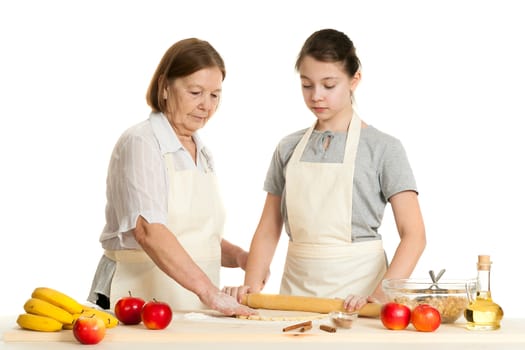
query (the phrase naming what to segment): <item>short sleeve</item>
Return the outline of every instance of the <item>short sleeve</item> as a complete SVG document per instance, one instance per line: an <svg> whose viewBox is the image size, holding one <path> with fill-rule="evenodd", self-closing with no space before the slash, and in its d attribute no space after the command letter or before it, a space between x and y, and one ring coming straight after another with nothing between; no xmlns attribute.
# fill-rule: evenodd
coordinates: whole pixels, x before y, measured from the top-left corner
<svg viewBox="0 0 525 350"><path fill-rule="evenodd" d="M283 168L284 165L281 159L280 154L279 147L277 147L274 152L267 173L264 184L264 190L269 193L276 195L281 196L283 192L285 183L284 169Z"/></svg>
<svg viewBox="0 0 525 350"><path fill-rule="evenodd" d="M112 156L108 177L108 209L114 213L107 213L108 224L112 215L115 219L115 231L121 233L134 229L138 216L143 216L148 222L166 224L167 216L167 184L166 173L163 158L158 144L143 137L131 135L125 138L119 143Z"/></svg>
<svg viewBox="0 0 525 350"><path fill-rule="evenodd" d="M380 179L381 189L387 201L392 196L402 191L411 190L417 192L417 188L415 178L408 159L405 149L399 140L392 138L387 147L385 148L383 160L380 169Z"/></svg>

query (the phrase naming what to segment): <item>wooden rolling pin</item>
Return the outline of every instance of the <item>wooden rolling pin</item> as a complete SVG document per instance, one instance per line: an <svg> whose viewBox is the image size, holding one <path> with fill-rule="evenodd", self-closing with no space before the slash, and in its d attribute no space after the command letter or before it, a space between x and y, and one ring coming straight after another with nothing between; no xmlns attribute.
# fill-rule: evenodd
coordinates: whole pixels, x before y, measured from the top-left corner
<svg viewBox="0 0 525 350"><path fill-rule="evenodd" d="M340 299L334 299L314 297L296 296L287 295L269 294L256 293L252 294L245 294L242 298L241 303L250 307L255 308L292 311L300 311L324 313L328 313L334 311L345 311L343 304L344 300ZM382 304L374 303L368 303L358 310L358 315L362 317L379 317Z"/></svg>

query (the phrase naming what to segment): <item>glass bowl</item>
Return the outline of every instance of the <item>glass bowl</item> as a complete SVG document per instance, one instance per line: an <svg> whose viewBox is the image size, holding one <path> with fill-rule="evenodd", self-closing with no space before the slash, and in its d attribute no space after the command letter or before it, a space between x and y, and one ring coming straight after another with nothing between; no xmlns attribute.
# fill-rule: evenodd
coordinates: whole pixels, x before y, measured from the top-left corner
<svg viewBox="0 0 525 350"><path fill-rule="evenodd" d="M359 313L355 312L329 312L329 317L333 325L338 328L346 328L348 329L352 327L353 322L357 319Z"/></svg>
<svg viewBox="0 0 525 350"><path fill-rule="evenodd" d="M468 304L468 299L466 285L471 280L446 280L440 281L435 284L428 280L408 279L385 279L382 283L383 289L388 299L394 302L406 305L412 310L416 306L422 304L428 304L437 309L440 313L442 323L453 323L462 316L465 309Z"/></svg>

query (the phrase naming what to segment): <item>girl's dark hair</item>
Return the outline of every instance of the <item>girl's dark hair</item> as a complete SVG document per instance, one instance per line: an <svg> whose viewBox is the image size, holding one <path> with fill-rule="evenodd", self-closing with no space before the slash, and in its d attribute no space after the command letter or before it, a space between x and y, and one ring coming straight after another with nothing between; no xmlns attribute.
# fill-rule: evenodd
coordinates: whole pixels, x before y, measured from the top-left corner
<svg viewBox="0 0 525 350"><path fill-rule="evenodd" d="M310 56L315 59L324 62L342 62L345 70L350 77L353 77L359 69L361 65L360 61L356 54L356 50L354 45L347 35L342 32L332 29L324 29L315 32L306 40L298 56L295 66L296 70L299 70L301 63L306 56Z"/></svg>
<svg viewBox="0 0 525 350"><path fill-rule="evenodd" d="M167 106L167 102L163 97L163 92L173 80L190 75L204 68L218 67L221 70L223 81L226 74L225 66L223 60L217 51L206 41L194 38L189 38L177 42L170 47L165 53L158 65L149 85L146 96L147 102L154 112L166 112Z"/></svg>

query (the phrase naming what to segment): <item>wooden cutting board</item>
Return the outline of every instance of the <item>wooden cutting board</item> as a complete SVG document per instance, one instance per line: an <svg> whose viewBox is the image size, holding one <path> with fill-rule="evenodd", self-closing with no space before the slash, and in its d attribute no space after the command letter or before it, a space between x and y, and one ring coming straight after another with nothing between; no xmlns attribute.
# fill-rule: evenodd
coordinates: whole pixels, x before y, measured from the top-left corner
<svg viewBox="0 0 525 350"><path fill-rule="evenodd" d="M134 326L121 326L108 330L103 340L105 342L125 342L144 343L167 342L235 342L239 341L250 342L261 342L292 337L313 336L314 332L303 333L293 332L282 333L283 326L276 327L272 330L266 329L266 332L262 332L258 327L242 328L237 327L233 328L223 326L219 327L206 325L197 330L183 327L173 327L162 330L148 330ZM49 332L36 332L21 330L13 330L4 333L3 339L4 343L17 342L77 342L71 331Z"/></svg>
<svg viewBox="0 0 525 350"><path fill-rule="evenodd" d="M231 344L239 342L257 344L296 343L302 339L311 343L358 343L379 344L383 347L395 345L421 343L422 346L429 343L452 344L467 344L472 347L477 345L486 348L487 344L493 344L503 349L506 344L522 344L525 350L525 319L510 319L502 321L502 327L499 331L475 332L466 330L462 323L441 325L436 332L417 332L411 326L405 331L389 331L382 326L380 320L372 318L358 318L350 329L337 329L337 333L328 333L319 329L320 324L329 324L327 319L314 320L312 329L303 333L297 331L283 332L284 327L298 322L280 322L244 320L228 317L211 317L204 319L185 319L183 315L177 315L166 330L148 330L143 325L123 326L108 329L103 342L154 343L168 342L173 343L217 344ZM64 331L50 333L21 330L15 323L15 317L2 324L3 343L16 342L70 342L77 343L71 331Z"/></svg>
<svg viewBox="0 0 525 350"><path fill-rule="evenodd" d="M266 321L239 319L234 317L228 317L213 311L204 311L196 313L174 314L174 318L168 328L161 330L148 330L143 324L135 325L122 325L106 330L104 341L127 342L153 342L176 341L201 341L205 338L228 341L234 340L255 341L260 337L262 342L271 333L282 337L282 329L286 326L300 322L299 320L279 321ZM77 342L71 330L64 330L56 332L40 332L21 329L13 322L13 326L3 334L3 342ZM310 317L315 313L290 311L280 311L280 315L291 318L302 316ZM325 315L319 315L325 319L317 317L314 322L329 323Z"/></svg>

